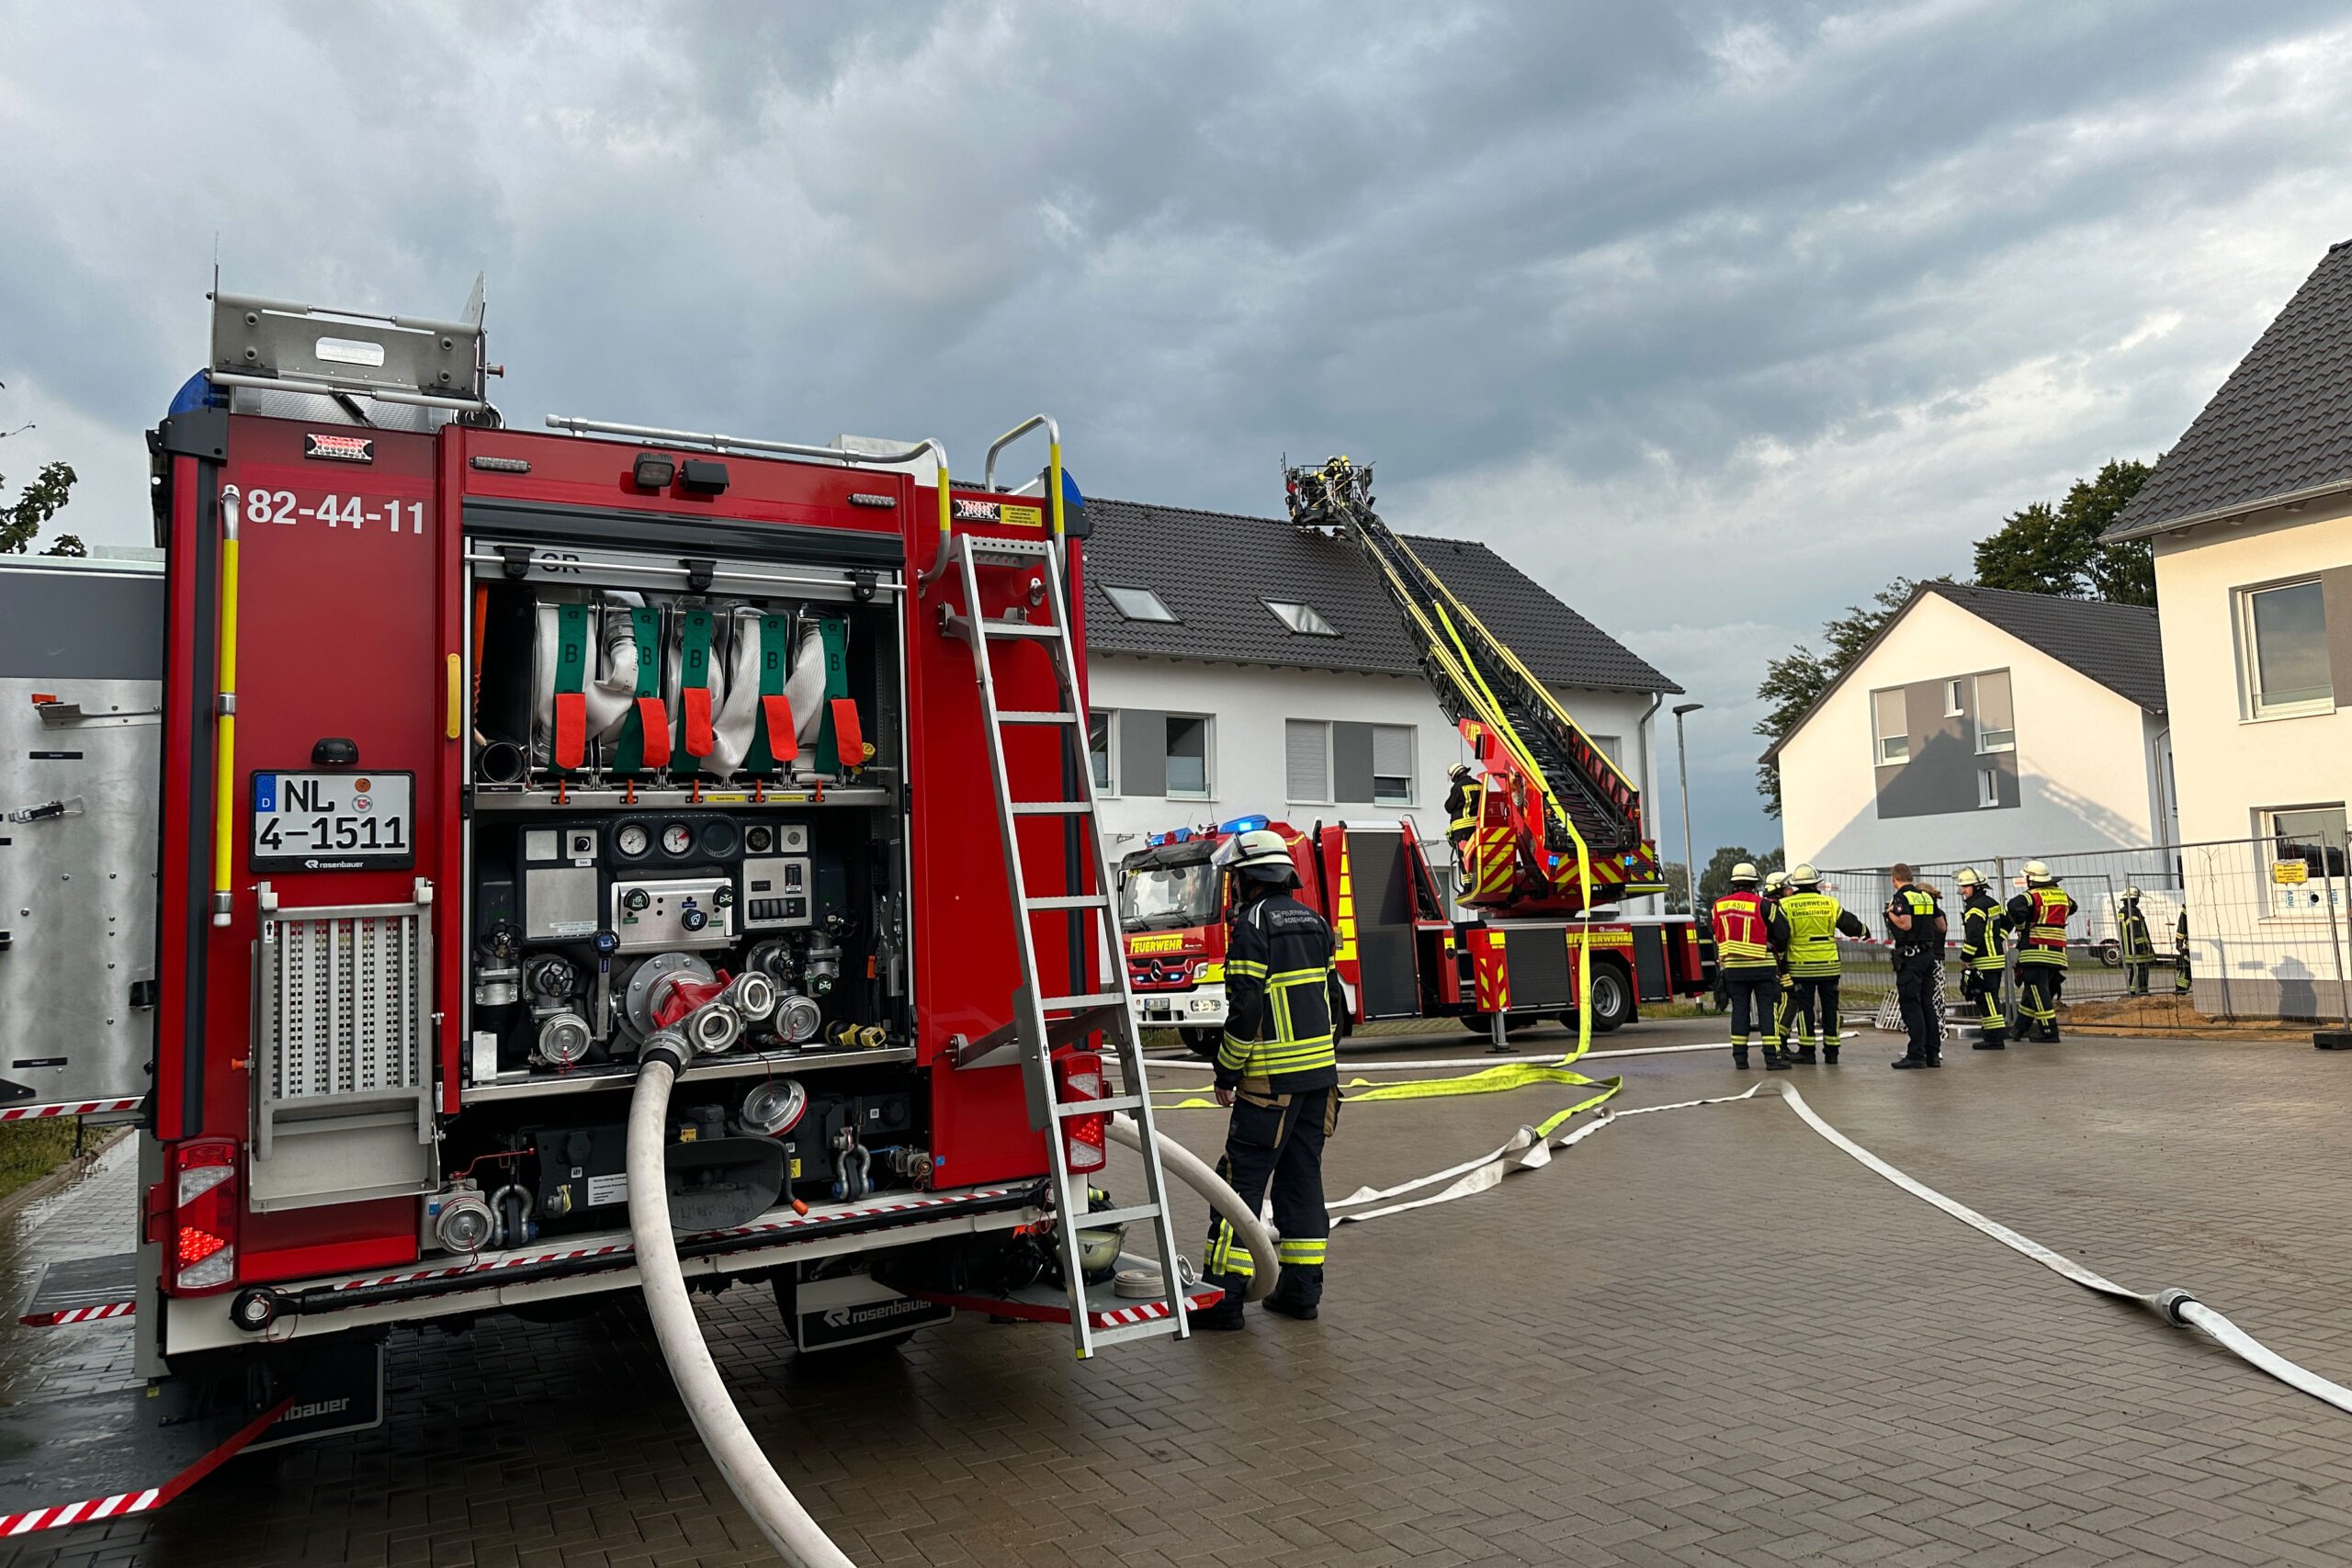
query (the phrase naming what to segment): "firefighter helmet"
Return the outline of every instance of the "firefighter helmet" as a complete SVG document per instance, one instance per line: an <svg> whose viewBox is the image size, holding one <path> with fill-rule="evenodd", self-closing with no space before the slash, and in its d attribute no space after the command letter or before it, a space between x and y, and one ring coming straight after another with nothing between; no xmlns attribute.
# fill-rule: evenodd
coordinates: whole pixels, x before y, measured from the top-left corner
<svg viewBox="0 0 2352 1568"><path fill-rule="evenodd" d="M1817 869L1809 863L1800 863L1788 874L1790 882L1800 888L1810 888L1817 886L1820 880L1820 874Z"/></svg>
<svg viewBox="0 0 2352 1568"><path fill-rule="evenodd" d="M2052 884L2055 881L2046 863L2037 860L2029 860L2022 868L2023 874L2029 886L2040 886Z"/></svg>
<svg viewBox="0 0 2352 1568"><path fill-rule="evenodd" d="M1471 776L1473 770L1467 763L1456 762L1449 771L1449 778L1457 783L1464 781Z"/></svg>
<svg viewBox="0 0 2352 1568"><path fill-rule="evenodd" d="M1269 829L1261 829L1239 834L1222 844L1213 860L1218 864L1247 878L1288 886L1295 880L1295 870L1288 848L1281 835Z"/></svg>
<svg viewBox="0 0 2352 1568"><path fill-rule="evenodd" d="M1732 869L1729 879L1735 886L1742 884L1754 884L1758 880L1759 874L1756 866L1751 863L1744 861L1736 864Z"/></svg>
<svg viewBox="0 0 2352 1568"><path fill-rule="evenodd" d="M2135 886L2127 886L2120 896L2123 899L2135 901L2143 897L2142 890Z"/></svg>
<svg viewBox="0 0 2352 1568"><path fill-rule="evenodd" d="M1785 890L1790 881L1788 873L1777 870L1766 874L1763 883L1763 890L1768 893L1778 893Z"/></svg>
<svg viewBox="0 0 2352 1568"><path fill-rule="evenodd" d="M1964 867L1959 871L1955 878L1956 884L1962 888L1985 886L1985 880L1982 874L1973 867Z"/></svg>

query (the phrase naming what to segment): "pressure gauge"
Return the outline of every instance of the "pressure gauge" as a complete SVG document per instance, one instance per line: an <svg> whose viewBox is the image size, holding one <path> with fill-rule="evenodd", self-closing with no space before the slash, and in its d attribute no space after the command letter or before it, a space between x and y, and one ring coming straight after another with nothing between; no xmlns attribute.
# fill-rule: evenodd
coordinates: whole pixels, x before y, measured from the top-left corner
<svg viewBox="0 0 2352 1568"><path fill-rule="evenodd" d="M615 848L623 858L635 859L642 857L650 847L650 836L641 824L630 823L619 827L615 838Z"/></svg>
<svg viewBox="0 0 2352 1568"><path fill-rule="evenodd" d="M682 857L690 852L695 841L695 836L691 828L682 822L666 825L662 830L661 844L665 853L673 857Z"/></svg>

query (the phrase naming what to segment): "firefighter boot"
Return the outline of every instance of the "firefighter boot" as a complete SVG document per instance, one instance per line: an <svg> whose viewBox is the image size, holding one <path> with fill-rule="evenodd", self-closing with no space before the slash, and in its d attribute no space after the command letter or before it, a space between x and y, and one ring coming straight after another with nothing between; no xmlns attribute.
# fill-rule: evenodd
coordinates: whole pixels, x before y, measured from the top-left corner
<svg viewBox="0 0 2352 1568"><path fill-rule="evenodd" d="M1826 1042L1822 1048L1823 1055L1823 1065L1838 1065L1839 1059L1840 1043L1835 1040Z"/></svg>
<svg viewBox="0 0 2352 1568"><path fill-rule="evenodd" d="M1213 1332L1238 1331L1244 1327L1244 1299L1250 1281L1249 1278L1237 1275L1210 1273L1204 1276L1205 1281L1224 1291L1222 1300L1207 1310L1192 1312L1189 1315L1190 1325L1193 1330Z"/></svg>
<svg viewBox="0 0 2352 1568"><path fill-rule="evenodd" d="M1302 1321L1312 1321L1317 1318L1322 1290L1322 1269L1315 1266L1289 1265L1283 1268L1274 1289L1262 1303L1265 1310Z"/></svg>
<svg viewBox="0 0 2352 1568"><path fill-rule="evenodd" d="M2006 1046L2006 1030L1987 1026L1980 1031L1980 1038L1972 1045L1972 1049L1982 1051L2004 1050Z"/></svg>
<svg viewBox="0 0 2352 1568"><path fill-rule="evenodd" d="M1816 1065L1816 1049L1811 1043L1795 1046L1790 1059L1793 1065Z"/></svg>
<svg viewBox="0 0 2352 1568"><path fill-rule="evenodd" d="M1732 1043L1732 1065L1736 1070L1746 1071L1750 1069L1750 1065L1747 1041L1738 1040Z"/></svg>
<svg viewBox="0 0 2352 1568"><path fill-rule="evenodd" d="M1792 1067L1791 1054L1769 1043L1765 1048L1765 1066L1767 1071L1787 1071Z"/></svg>

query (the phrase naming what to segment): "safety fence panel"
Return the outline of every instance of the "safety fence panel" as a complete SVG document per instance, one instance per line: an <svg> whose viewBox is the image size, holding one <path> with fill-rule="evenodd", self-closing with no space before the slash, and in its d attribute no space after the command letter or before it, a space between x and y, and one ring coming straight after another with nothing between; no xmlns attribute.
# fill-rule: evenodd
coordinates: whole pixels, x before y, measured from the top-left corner
<svg viewBox="0 0 2352 1568"><path fill-rule="evenodd" d="M2075 904L2061 1002L2075 1020L2129 1027L2194 1028L2199 1021L2302 1023L2352 1019L2352 931L2346 848L2336 829L2309 843L2267 837L2040 857ZM1868 942L1843 942L1845 1010L1849 1015L1890 1003L1894 977L1883 916L1894 886L1887 867L1825 869L1822 885L1873 929ZM1946 993L1956 1019L1961 1009L1959 871L1973 867L2003 903L2025 890L2024 855L2002 845L2003 852L1913 866L1914 880L1940 898L1949 919ZM2005 1016L2015 1021L2013 959L2006 975Z"/></svg>

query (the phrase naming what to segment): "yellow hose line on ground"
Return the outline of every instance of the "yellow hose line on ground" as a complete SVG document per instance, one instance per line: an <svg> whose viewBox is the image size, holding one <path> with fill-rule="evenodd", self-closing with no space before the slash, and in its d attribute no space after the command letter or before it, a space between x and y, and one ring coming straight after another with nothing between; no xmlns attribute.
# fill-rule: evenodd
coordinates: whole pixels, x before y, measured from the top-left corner
<svg viewBox="0 0 2352 1568"><path fill-rule="evenodd" d="M1594 1079L1559 1066L1511 1062L1458 1077L1382 1084L1358 1077L1340 1086L1342 1090L1361 1089L1364 1092L1342 1095L1345 1105L1382 1101L1419 1100L1511 1091L1545 1083L1596 1088L1601 1091L1551 1117L1538 1128L1539 1135L1547 1135L1574 1114L1603 1103L1623 1090L1623 1077ZM1154 1111L1220 1109L1205 1086L1198 1090L1176 1091L1187 1097L1166 1104L1155 1103Z"/></svg>

